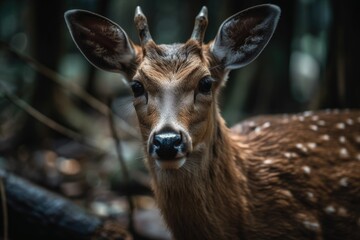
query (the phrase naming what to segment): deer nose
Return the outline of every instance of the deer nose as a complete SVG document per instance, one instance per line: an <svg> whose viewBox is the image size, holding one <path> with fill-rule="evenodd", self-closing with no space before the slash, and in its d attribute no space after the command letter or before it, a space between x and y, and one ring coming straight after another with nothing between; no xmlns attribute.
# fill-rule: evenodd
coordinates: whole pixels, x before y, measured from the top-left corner
<svg viewBox="0 0 360 240"><path fill-rule="evenodd" d="M156 154L160 161L161 160L175 160L178 154L184 152L185 145L181 134L173 131L166 131L168 132L163 132L155 134L153 138L152 145L153 150Z"/></svg>

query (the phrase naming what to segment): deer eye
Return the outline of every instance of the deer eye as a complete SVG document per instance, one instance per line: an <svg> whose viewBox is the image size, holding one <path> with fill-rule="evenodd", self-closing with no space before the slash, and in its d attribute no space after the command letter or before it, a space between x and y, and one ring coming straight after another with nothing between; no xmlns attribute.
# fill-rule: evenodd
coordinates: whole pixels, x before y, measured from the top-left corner
<svg viewBox="0 0 360 240"><path fill-rule="evenodd" d="M198 91L203 94L209 94L211 91L212 85L214 81L210 76L207 76L203 78L199 81L198 86Z"/></svg>
<svg viewBox="0 0 360 240"><path fill-rule="evenodd" d="M144 94L145 92L145 90L143 84L136 80L133 80L131 84L131 88L133 92L134 97L138 97Z"/></svg>

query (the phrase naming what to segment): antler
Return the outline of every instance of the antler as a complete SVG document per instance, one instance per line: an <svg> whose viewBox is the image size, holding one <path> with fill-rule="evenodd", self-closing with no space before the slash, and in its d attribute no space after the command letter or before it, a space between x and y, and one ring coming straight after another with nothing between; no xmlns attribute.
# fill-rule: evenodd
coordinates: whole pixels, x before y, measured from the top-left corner
<svg viewBox="0 0 360 240"><path fill-rule="evenodd" d="M194 29L192 33L191 38L198 41L200 44L201 45L203 41L205 33L208 23L208 11L206 6L203 6L200 12L197 16L195 20L195 22Z"/></svg>
<svg viewBox="0 0 360 240"><path fill-rule="evenodd" d="M134 20L136 27L137 28L141 44L143 46L150 40L152 40L151 34L150 34L147 22L147 18L146 17L143 13L140 7L141 6L137 6L135 12Z"/></svg>

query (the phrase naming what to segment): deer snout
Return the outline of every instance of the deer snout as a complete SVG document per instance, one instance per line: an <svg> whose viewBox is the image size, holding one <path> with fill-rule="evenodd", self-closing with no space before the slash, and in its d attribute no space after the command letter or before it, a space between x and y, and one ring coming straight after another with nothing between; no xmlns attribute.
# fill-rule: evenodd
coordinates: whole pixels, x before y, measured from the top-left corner
<svg viewBox="0 0 360 240"><path fill-rule="evenodd" d="M177 169L181 167L185 162L188 148L186 138L185 140L184 134L180 131L178 132L173 130L171 131L167 130L162 132L154 133L151 141L150 142L149 151L149 155L154 158L156 163L160 168L165 169Z"/></svg>
<svg viewBox="0 0 360 240"><path fill-rule="evenodd" d="M153 139L153 145L155 152L159 158L159 159L164 160L170 160L174 159L179 151L181 151L184 146L182 139L182 137L179 133L171 132L166 132L164 133L156 134Z"/></svg>

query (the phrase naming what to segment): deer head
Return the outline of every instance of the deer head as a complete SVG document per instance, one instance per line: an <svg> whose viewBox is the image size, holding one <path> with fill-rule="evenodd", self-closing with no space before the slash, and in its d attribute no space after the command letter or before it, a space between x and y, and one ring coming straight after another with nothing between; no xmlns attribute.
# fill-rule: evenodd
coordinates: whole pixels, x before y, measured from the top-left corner
<svg viewBox="0 0 360 240"><path fill-rule="evenodd" d="M79 10L72 10L65 13L65 19L74 41L85 57L95 66L103 70L122 73L126 76L133 92L133 102L139 122L142 136L146 142L145 147L150 167L161 169L178 169L191 160L192 156L205 156L212 153L204 152L216 136L217 124L222 121L217 108L217 97L221 87L224 83L230 70L240 68L252 62L261 52L267 44L273 34L279 18L280 10L277 6L267 4L253 7L235 14L222 23L214 40L204 45L203 40L208 21L206 7L202 8L195 21L195 26L190 39L185 44L157 45L150 34L146 18L138 6L135 12L135 23L140 39L140 45L133 44L123 29L109 19L87 11ZM194 166L203 164L200 162L188 163Z"/></svg>

